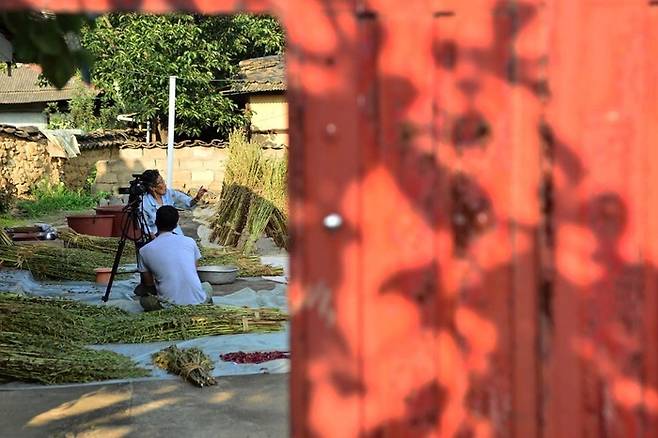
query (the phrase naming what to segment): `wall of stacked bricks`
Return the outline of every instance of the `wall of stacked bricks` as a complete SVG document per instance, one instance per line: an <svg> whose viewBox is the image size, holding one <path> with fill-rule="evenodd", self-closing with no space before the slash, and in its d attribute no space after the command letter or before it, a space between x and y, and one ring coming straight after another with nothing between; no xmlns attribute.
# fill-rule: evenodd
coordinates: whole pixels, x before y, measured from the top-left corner
<svg viewBox="0 0 658 438"><path fill-rule="evenodd" d="M130 148L120 149L105 149L107 156L97 161L96 189L109 192L116 192L118 187L125 186L133 179L133 174L140 173L147 169L157 169L166 177L167 161L167 151L163 148ZM202 185L214 191L221 190L228 153L227 149L223 148L197 146L175 149L174 156L174 172L173 187L185 191Z"/></svg>

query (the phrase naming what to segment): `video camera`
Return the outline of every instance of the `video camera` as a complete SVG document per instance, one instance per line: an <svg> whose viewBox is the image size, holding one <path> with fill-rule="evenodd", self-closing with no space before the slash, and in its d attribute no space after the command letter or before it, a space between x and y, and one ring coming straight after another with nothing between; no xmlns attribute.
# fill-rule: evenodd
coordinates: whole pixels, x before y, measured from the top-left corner
<svg viewBox="0 0 658 438"><path fill-rule="evenodd" d="M127 194L133 197L140 197L147 193L148 185L144 182L142 178L142 174L133 174L133 179L130 183L130 187L120 187L118 190L119 194Z"/></svg>

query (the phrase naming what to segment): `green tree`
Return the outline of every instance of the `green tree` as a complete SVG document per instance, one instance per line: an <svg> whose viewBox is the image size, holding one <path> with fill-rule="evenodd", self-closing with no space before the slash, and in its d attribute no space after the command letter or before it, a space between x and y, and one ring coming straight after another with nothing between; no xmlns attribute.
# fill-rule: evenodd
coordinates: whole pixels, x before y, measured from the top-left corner
<svg viewBox="0 0 658 438"><path fill-rule="evenodd" d="M161 130L166 121L168 106L168 83L170 75L177 76L176 129L179 134L198 135L205 129L212 128L222 136L245 122L245 115L238 112L233 102L218 92L228 85L230 76L235 73L239 61L250 57L261 56L280 52L284 45L284 34L277 21L269 17L259 17L244 15L213 17L186 14L152 15L123 13L100 16L94 25L83 28L82 44L93 56L92 81L122 112L139 114L143 121L150 120Z"/></svg>

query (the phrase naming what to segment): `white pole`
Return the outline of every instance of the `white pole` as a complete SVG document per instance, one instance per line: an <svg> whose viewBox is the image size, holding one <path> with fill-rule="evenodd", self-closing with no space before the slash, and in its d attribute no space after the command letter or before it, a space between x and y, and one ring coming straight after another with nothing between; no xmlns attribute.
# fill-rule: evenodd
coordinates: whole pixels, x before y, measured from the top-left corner
<svg viewBox="0 0 658 438"><path fill-rule="evenodd" d="M174 148L173 149L174 141L175 109L176 93L176 76L169 76L169 103L168 126L167 156L167 186L171 188L173 181L173 170Z"/></svg>

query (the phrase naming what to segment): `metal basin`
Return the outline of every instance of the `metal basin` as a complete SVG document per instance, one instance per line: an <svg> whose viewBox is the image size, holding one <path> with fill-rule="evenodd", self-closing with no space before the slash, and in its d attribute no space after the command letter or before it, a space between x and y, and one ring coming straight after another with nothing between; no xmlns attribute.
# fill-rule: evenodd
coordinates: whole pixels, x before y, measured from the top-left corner
<svg viewBox="0 0 658 438"><path fill-rule="evenodd" d="M232 283L236 280L238 273L238 268L234 266L222 265L216 265L214 266L202 266L197 268L197 270L199 277L202 282L207 282L211 284L225 284Z"/></svg>

